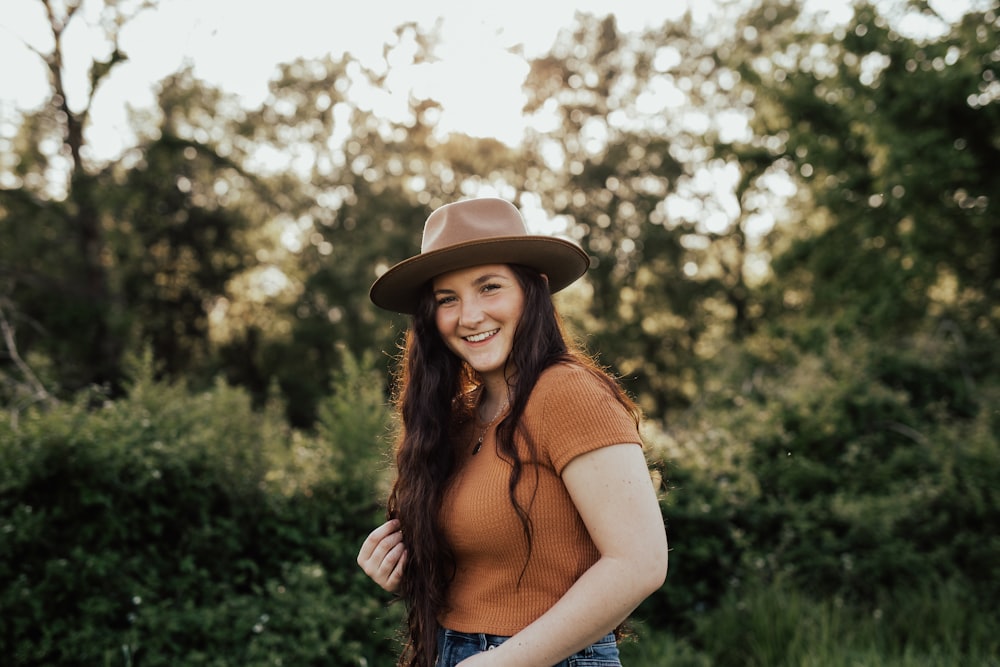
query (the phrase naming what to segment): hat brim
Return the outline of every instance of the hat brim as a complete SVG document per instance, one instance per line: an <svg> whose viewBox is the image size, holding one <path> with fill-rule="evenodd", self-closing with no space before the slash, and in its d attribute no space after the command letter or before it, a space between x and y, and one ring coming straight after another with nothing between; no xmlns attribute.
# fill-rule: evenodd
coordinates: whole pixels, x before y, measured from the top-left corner
<svg viewBox="0 0 1000 667"><path fill-rule="evenodd" d="M370 300L378 307L399 313L412 314L417 310L421 290L426 282L443 273L484 264L522 264L547 275L550 292L555 293L580 278L589 268L590 258L578 245L559 238L534 236L490 238L456 244L443 249L417 255L394 265L374 282L369 291Z"/></svg>

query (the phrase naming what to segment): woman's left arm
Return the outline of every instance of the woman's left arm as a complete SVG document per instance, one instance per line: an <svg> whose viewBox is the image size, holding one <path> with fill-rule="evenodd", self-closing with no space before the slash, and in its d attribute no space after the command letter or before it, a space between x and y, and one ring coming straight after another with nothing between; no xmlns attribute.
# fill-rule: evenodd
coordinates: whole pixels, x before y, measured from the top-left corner
<svg viewBox="0 0 1000 667"><path fill-rule="evenodd" d="M648 596L663 584L667 572L668 548L662 516L642 448L635 444L619 444L601 448L574 458L564 469L562 478L601 556L547 612L495 650L479 654L461 663L461 667L550 667L598 640L619 625Z"/></svg>

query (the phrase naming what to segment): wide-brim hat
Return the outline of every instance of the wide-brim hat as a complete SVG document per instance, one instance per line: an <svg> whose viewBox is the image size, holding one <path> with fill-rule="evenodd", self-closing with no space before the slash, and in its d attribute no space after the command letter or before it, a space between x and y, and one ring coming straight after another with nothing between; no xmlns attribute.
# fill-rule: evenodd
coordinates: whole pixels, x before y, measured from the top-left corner
<svg viewBox="0 0 1000 667"><path fill-rule="evenodd" d="M411 314L416 311L421 290L426 282L442 273L484 264L522 264L546 274L551 293L561 290L582 276L589 269L590 260L585 251L576 244L560 238L529 234L519 210L509 202L498 198L478 198L447 204L433 211L425 222L420 253L391 267L372 284L369 295L375 306L395 312Z"/></svg>

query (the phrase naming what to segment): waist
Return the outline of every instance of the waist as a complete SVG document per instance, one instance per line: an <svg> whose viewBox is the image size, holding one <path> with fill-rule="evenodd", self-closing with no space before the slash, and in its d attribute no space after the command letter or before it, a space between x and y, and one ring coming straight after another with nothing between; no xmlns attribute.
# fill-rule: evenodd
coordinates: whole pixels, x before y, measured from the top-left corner
<svg viewBox="0 0 1000 667"><path fill-rule="evenodd" d="M463 660L479 653L495 649L511 637L482 633L461 632L439 627L438 638L438 661L436 667L452 667ZM559 667L569 665L571 659L580 659L601 660L600 665L620 665L617 644L614 633L609 633L601 639L554 666Z"/></svg>

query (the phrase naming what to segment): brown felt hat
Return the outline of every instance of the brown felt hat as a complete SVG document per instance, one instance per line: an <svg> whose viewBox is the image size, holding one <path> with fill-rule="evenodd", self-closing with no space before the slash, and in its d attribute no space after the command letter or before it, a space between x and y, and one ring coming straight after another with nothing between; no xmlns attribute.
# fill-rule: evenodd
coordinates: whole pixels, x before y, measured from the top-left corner
<svg viewBox="0 0 1000 667"><path fill-rule="evenodd" d="M517 208L505 200L497 198L478 198L447 204L435 210L425 222L420 253L393 266L378 278L371 287L369 295L375 305L387 310L410 314L416 310L421 289L426 282L443 273L482 264L519 264L528 266L546 275L551 293L557 292L581 277L589 267L589 257L579 246L569 241L553 237L528 234L524 221Z"/></svg>

